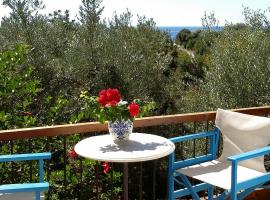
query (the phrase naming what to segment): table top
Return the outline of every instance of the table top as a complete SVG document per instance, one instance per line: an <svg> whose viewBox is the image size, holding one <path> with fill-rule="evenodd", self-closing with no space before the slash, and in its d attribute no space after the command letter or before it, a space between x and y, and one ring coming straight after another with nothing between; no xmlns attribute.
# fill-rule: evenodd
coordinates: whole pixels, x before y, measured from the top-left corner
<svg viewBox="0 0 270 200"><path fill-rule="evenodd" d="M100 161L115 162L136 162L152 160L167 156L173 152L176 146L169 140L163 137L155 135L142 133L132 133L130 136L130 140L124 143L118 144L114 143L110 135L103 135L90 137L85 139L81 141L75 145L75 152L79 155L83 157L92 159Z"/></svg>

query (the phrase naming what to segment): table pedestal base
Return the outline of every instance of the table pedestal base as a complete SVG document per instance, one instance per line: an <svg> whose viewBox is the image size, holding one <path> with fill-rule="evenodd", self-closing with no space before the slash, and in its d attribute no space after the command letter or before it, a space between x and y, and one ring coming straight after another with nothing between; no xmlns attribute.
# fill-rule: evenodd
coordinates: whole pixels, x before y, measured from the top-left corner
<svg viewBox="0 0 270 200"><path fill-rule="evenodd" d="M128 200L128 163L124 163L123 177L124 191L124 200Z"/></svg>

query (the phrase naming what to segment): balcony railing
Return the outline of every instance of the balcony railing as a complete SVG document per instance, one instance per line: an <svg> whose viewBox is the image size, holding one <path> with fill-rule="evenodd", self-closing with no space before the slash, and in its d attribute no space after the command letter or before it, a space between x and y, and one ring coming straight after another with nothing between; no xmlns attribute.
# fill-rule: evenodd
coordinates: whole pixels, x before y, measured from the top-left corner
<svg viewBox="0 0 270 200"><path fill-rule="evenodd" d="M115 181L117 175L113 173L104 177L100 163L85 163L85 159L79 158L76 160L71 160L68 156L68 150L83 138L106 133L107 129L107 125L96 122L83 123L40 127L9 130L4 130L0 131L0 148L1 154L49 151L53 153L52 160L46 162L46 178L52 186L47 195L48 199L119 199L122 193L114 188L123 186L121 181ZM141 118L134 121L134 131L155 134L168 138L172 137L210 129L214 127L215 112L202 112L198 113L194 113L170 115ZM167 158L157 160L139 163L129 165L130 175L129 179L130 199L167 199ZM28 164L20 164L12 163L9 165L1 165L0 170L1 177L0 184L25 180L31 181L35 180L36 168L36 164L31 162ZM177 147L177 154L182 158L194 156L206 151L208 147L208 140L202 141L195 141ZM239 109L233 110L235 111L253 115L266 116L270 115L270 106L258 107ZM111 163L111 170L113 170L121 172L121 165ZM103 196L99 194L102 192L108 192L109 196ZM101 176L105 180L106 186L101 180ZM73 193L69 193L72 189ZM89 166L94 167L90 169ZM191 153L186 152L191 151Z"/></svg>

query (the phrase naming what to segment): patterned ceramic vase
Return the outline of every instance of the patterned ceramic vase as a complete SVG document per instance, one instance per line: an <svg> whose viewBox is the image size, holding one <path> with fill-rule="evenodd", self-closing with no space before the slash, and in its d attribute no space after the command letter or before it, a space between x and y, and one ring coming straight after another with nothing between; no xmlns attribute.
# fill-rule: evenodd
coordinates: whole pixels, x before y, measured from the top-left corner
<svg viewBox="0 0 270 200"><path fill-rule="evenodd" d="M109 132L112 137L114 141L125 141L129 140L129 137L132 132L133 126L133 122L130 120L126 120L128 121L120 121L108 122L108 126Z"/></svg>

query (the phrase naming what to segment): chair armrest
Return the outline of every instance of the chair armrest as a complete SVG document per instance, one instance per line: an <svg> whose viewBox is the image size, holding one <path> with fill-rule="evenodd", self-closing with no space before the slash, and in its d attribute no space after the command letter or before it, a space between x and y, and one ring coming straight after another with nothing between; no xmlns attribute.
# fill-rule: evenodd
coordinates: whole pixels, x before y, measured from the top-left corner
<svg viewBox="0 0 270 200"><path fill-rule="evenodd" d="M174 143L181 142L190 140L195 139L203 138L211 136L215 134L215 131L209 131L207 132L202 132L194 134L186 135L172 138L169 139Z"/></svg>
<svg viewBox="0 0 270 200"><path fill-rule="evenodd" d="M242 189L245 189L250 188L254 186L260 185L270 180L270 173L267 173L251 179L238 183L237 178L238 168L237 170L238 162L240 161L247 160L251 158L262 156L270 153L270 146L266 147L247 152L231 156L227 158L231 163L232 167L231 172L231 194L236 197L236 193Z"/></svg>
<svg viewBox="0 0 270 200"><path fill-rule="evenodd" d="M216 154L219 138L219 129L217 129L213 131L202 132L188 135L187 135L171 138L169 139L174 143L183 142L185 141L203 138L209 137L210 139L210 145L209 152L204 155L191 158L179 161L175 161L175 157L174 153L170 155L169 163L170 163L173 169L173 170L184 167L189 166L196 164L213 160L216 158Z"/></svg>
<svg viewBox="0 0 270 200"><path fill-rule="evenodd" d="M51 157L51 153L47 152L43 153L37 153L21 154L16 154L4 155L0 155L0 162L4 162L17 161L22 161L33 160L50 159Z"/></svg>
<svg viewBox="0 0 270 200"><path fill-rule="evenodd" d="M266 154L270 154L270 146L269 146L262 148L247 152L231 156L227 158L228 160L233 161L238 161L236 162L240 161L247 160L251 158L262 156Z"/></svg>

